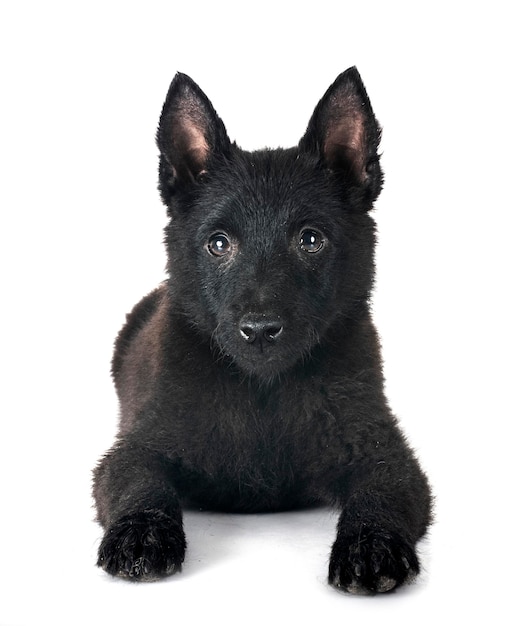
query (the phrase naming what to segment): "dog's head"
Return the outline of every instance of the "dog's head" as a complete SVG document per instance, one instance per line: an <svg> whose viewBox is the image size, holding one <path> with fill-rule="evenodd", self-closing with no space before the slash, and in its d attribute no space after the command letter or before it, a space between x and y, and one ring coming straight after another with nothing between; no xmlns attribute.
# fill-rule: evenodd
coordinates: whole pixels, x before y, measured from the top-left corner
<svg viewBox="0 0 523 626"><path fill-rule="evenodd" d="M218 354L231 359L243 371L267 382L311 354L337 322L359 314L367 306L373 275L374 223L368 212L381 189L382 177L377 150L381 133L357 70L352 67L337 78L315 109L305 134L296 148L245 152L229 140L224 126L206 96L190 78L179 73L171 84L160 120L157 141L160 152L160 191L171 218L166 230L170 288L174 305L218 348Z"/></svg>

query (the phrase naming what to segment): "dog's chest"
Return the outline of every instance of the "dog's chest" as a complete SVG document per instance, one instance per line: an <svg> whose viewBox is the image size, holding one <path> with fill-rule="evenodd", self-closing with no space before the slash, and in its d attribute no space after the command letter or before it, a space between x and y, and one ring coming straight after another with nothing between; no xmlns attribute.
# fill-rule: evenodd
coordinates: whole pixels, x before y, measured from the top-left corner
<svg viewBox="0 0 523 626"><path fill-rule="evenodd" d="M200 433L192 432L195 438L185 449L185 459L194 478L187 483L191 488L190 499L203 506L236 510L272 510L310 504L314 501L314 485L323 484L325 476L332 475L343 454L343 443L336 420L331 413L325 400L315 394L295 392L287 393L276 390L271 394L257 396L238 394L235 400L222 407L221 413L215 412L212 419L202 417Z"/></svg>

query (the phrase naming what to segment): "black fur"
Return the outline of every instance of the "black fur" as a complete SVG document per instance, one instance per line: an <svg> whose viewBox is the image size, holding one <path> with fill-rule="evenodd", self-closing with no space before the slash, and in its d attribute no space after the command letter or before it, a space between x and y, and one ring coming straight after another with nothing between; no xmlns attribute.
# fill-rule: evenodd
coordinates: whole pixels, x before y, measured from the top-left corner
<svg viewBox="0 0 523 626"><path fill-rule="evenodd" d="M166 232L169 279L135 306L116 342L113 373L121 407L120 432L116 443L95 469L94 493L99 519L106 531L99 553L99 563L107 572L136 580L156 579L179 570L184 559L183 506L242 512L273 511L313 505L329 505L341 509L337 538L332 548L329 582L351 592L384 592L404 583L420 570L414 547L429 525L431 497L427 481L398 427L384 396L379 344L368 308L374 272L375 227L369 211L381 188L382 176L377 151L381 133L359 75L353 67L340 75L316 107L304 137L296 148L245 152L232 143L208 99L191 79L179 73L173 80L162 112L157 137L160 153L159 188L170 217Z"/></svg>

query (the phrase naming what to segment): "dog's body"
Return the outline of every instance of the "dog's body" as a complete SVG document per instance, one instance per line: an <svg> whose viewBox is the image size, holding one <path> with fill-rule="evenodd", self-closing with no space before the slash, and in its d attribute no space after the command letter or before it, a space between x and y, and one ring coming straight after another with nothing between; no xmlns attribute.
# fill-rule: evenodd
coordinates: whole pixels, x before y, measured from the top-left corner
<svg viewBox="0 0 523 626"><path fill-rule="evenodd" d="M237 511L272 511L321 504L341 508L338 535L332 550L329 581L346 591L388 591L414 575L419 568L414 546L430 523L430 491L426 480L396 424L384 397L379 345L368 310L373 278L374 222L368 213L381 188L382 178L377 152L380 131L356 69L341 74L320 102L297 149L245 152L229 141L224 127L205 95L187 76L177 74L170 88L159 125L160 191L171 218L166 230L169 280L137 304L117 340L112 368L122 409L119 439L95 470L95 496L99 520L106 530L99 554L99 564L111 573L138 580L157 578L180 570L185 551L181 506Z"/></svg>

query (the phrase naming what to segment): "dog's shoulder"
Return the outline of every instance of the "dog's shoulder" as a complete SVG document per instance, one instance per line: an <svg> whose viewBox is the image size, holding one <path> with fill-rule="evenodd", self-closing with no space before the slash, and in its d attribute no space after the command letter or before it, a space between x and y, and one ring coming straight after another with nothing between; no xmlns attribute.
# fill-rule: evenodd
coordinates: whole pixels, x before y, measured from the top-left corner
<svg viewBox="0 0 523 626"><path fill-rule="evenodd" d="M121 369L124 356L136 335L151 319L160 308L167 298L167 283L163 283L140 300L126 316L126 321L116 338L112 363L112 370L113 378L116 378Z"/></svg>

